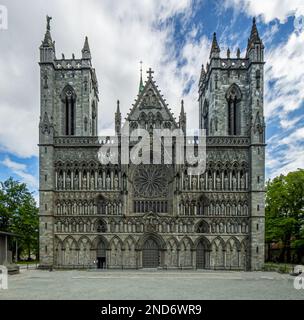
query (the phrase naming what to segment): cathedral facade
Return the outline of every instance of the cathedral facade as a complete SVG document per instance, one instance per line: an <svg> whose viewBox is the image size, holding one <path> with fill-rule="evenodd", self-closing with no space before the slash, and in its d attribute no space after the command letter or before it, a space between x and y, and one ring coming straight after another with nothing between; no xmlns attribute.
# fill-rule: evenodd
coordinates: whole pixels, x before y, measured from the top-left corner
<svg viewBox="0 0 304 320"><path fill-rule="evenodd" d="M55 47L50 31L50 17L47 17L47 29L40 48L40 72L41 102L39 131L40 199L39 225L40 239L40 267L73 268L110 268L125 269L132 268L260 270L264 261L264 205L265 129L263 113L263 81L264 71L263 46L254 19L245 57L241 57L240 49L233 58L228 50L225 58L220 56L220 49L214 33L208 64L201 67L198 94L198 105L199 127L206 130L206 170L198 175L189 174L187 162L183 164L166 164L161 160L161 164L122 164L120 156L118 163L101 163L99 156L100 147L111 140L100 140L98 136L98 106L99 96L97 78L92 63L88 39L85 39L81 58L56 58ZM186 112L182 101L178 122L174 117L164 100L153 78L151 68L144 84L141 78L137 100L126 117L130 130L143 128L150 133L156 128L186 131ZM124 143L121 132L123 125L118 101L115 115L115 133L119 151Z"/></svg>

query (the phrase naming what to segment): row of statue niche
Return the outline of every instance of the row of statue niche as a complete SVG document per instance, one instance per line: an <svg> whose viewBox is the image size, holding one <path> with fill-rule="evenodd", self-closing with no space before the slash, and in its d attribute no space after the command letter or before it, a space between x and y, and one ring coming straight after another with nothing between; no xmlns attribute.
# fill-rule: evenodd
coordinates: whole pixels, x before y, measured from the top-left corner
<svg viewBox="0 0 304 320"><path fill-rule="evenodd" d="M206 188L206 184L205 180L204 175L201 175L199 179L194 174L191 179L186 174L183 183L183 189L186 190L203 190ZM224 187L225 190L230 189L229 184L229 179L226 174L224 178L224 185L223 187L222 185L222 181L221 177L217 176L216 179L216 190L220 190ZM240 189L242 190L246 189L246 179L244 173L240 178ZM232 182L231 189L234 190L238 189L237 178L235 175L233 175L231 181ZM207 189L214 189L213 179L214 178L209 176L208 179L207 185ZM179 181L177 181L177 188L179 188Z"/></svg>
<svg viewBox="0 0 304 320"><path fill-rule="evenodd" d="M109 174L108 174L105 179L105 183L103 183L103 178L99 175L98 174L97 183L97 189L103 189L105 184L105 189L108 190L118 190L119 188L119 179L117 175L114 176L113 181L113 187L112 185L111 178ZM64 187L64 179L62 175L59 175L58 180L58 187L59 191L64 189L68 190L72 188L71 179L72 178L68 175L66 176L65 181L65 189ZM88 180L86 174L85 176L84 174L82 178L81 189L86 190L87 188L88 181L89 181L89 189L94 190L95 188L95 178L92 174ZM79 189L79 178L77 174L74 177L73 186L75 190Z"/></svg>

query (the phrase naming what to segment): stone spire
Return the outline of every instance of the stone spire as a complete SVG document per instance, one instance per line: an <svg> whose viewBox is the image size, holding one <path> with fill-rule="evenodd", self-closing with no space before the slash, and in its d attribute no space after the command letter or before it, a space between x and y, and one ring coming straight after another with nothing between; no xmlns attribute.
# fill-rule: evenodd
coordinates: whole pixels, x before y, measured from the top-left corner
<svg viewBox="0 0 304 320"><path fill-rule="evenodd" d="M118 133L118 136L121 132L121 117L120 106L120 102L121 101L117 100L117 107L115 115L115 131L117 135Z"/></svg>
<svg viewBox="0 0 304 320"><path fill-rule="evenodd" d="M140 61L140 77L139 90L139 94L140 94L144 87L142 77L142 61Z"/></svg>
<svg viewBox="0 0 304 320"><path fill-rule="evenodd" d="M53 43L50 31L51 27L50 29L50 21L52 18L53 17L46 16L47 23L46 28L46 32L44 38L44 40L42 42L42 47L49 47L54 48L54 41Z"/></svg>
<svg viewBox="0 0 304 320"><path fill-rule="evenodd" d="M261 43L261 39L260 39L256 24L256 20L254 16L253 21L250 37L249 40L249 44L254 43Z"/></svg>
<svg viewBox="0 0 304 320"><path fill-rule="evenodd" d="M200 85L204 82L206 75L205 68L204 70L204 65L202 64L200 77L199 81L199 85Z"/></svg>
<svg viewBox="0 0 304 320"><path fill-rule="evenodd" d="M253 62L253 60L259 61L263 61L263 52L264 46L260 37L258 31L256 24L256 20L254 17L253 20L250 37L248 38L248 42L246 56L250 58Z"/></svg>
<svg viewBox="0 0 304 320"><path fill-rule="evenodd" d="M211 49L210 54L210 59L215 58L219 58L220 53L220 49L217 41L216 34L214 31L213 37Z"/></svg>
<svg viewBox="0 0 304 320"><path fill-rule="evenodd" d="M88 41L88 37L86 35L84 45L82 51L81 50L82 54L82 59L91 59L91 54Z"/></svg>
<svg viewBox="0 0 304 320"><path fill-rule="evenodd" d="M186 113L184 111L184 102L185 101L181 100L181 110L179 118L179 126L183 131L185 134L186 130Z"/></svg>

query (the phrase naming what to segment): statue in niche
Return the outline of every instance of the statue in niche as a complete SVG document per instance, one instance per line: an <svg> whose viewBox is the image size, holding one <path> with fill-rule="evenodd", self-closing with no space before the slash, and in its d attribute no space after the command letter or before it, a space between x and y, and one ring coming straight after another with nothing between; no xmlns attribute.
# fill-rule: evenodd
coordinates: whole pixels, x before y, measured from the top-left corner
<svg viewBox="0 0 304 320"><path fill-rule="evenodd" d="M220 176L217 176L216 181L217 190L221 190L221 180Z"/></svg>
<svg viewBox="0 0 304 320"><path fill-rule="evenodd" d="M235 175L233 175L232 182L232 189L235 190L237 189L237 180Z"/></svg>
<svg viewBox="0 0 304 320"><path fill-rule="evenodd" d="M102 179L100 175L98 177L98 189L102 189Z"/></svg>
<svg viewBox="0 0 304 320"><path fill-rule="evenodd" d="M74 189L77 190L78 190L79 186L79 183L78 174L75 174L74 181Z"/></svg>
<svg viewBox="0 0 304 320"><path fill-rule="evenodd" d="M107 175L106 180L106 189L109 190L111 189L111 180L110 175Z"/></svg>
<svg viewBox="0 0 304 320"><path fill-rule="evenodd" d="M119 180L117 175L115 175L114 180L114 189L117 190L118 190L119 184Z"/></svg>
<svg viewBox="0 0 304 320"><path fill-rule="evenodd" d="M198 177L194 176L192 178L192 189L195 190L197 189L197 178Z"/></svg>
<svg viewBox="0 0 304 320"><path fill-rule="evenodd" d="M189 188L189 179L188 175L186 175L184 181L184 189L188 190Z"/></svg>
<svg viewBox="0 0 304 320"><path fill-rule="evenodd" d="M244 185L246 184L245 181L245 175L243 174L241 178L240 185L241 183L241 189L244 190L245 190L246 186Z"/></svg>
<svg viewBox="0 0 304 320"><path fill-rule="evenodd" d="M211 190L213 189L213 181L212 176L209 176L208 181L208 189Z"/></svg>
<svg viewBox="0 0 304 320"><path fill-rule="evenodd" d="M95 189L95 180L93 174L90 179L90 189L93 190Z"/></svg>
<svg viewBox="0 0 304 320"><path fill-rule="evenodd" d="M71 179L69 175L67 175L66 182L66 189L69 190L70 190L71 186Z"/></svg>
<svg viewBox="0 0 304 320"><path fill-rule="evenodd" d="M82 189L87 189L87 181L86 174L83 175L82 184Z"/></svg>
<svg viewBox="0 0 304 320"><path fill-rule="evenodd" d="M77 205L75 201L73 204L73 214L77 214Z"/></svg>
<svg viewBox="0 0 304 320"><path fill-rule="evenodd" d="M228 190L229 188L228 178L227 175L225 175L224 180L224 186L225 190Z"/></svg>
<svg viewBox="0 0 304 320"><path fill-rule="evenodd" d="M63 188L63 179L62 175L59 175L58 182L58 187L61 191Z"/></svg>
<svg viewBox="0 0 304 320"><path fill-rule="evenodd" d="M205 182L204 175L201 175L199 180L200 182L200 189L203 190L204 190L205 186Z"/></svg>

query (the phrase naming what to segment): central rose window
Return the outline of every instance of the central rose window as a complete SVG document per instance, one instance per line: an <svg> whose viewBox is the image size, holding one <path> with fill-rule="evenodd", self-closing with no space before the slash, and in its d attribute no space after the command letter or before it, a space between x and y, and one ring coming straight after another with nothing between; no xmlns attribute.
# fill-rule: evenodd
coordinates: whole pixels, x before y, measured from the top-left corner
<svg viewBox="0 0 304 320"><path fill-rule="evenodd" d="M167 177L168 173L166 169L163 165L139 165L135 172L134 179L134 188L136 196L141 197L147 197L152 198L159 197L163 197L167 195L168 183L168 179Z"/></svg>

